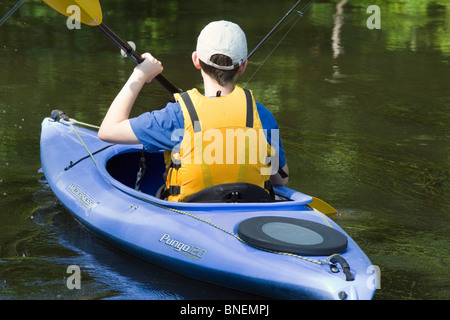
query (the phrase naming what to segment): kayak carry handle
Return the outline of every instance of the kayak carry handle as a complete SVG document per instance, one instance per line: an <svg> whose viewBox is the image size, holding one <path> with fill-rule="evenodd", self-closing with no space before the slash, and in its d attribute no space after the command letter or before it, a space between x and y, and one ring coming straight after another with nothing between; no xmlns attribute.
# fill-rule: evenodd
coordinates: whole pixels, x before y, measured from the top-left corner
<svg viewBox="0 0 450 320"><path fill-rule="evenodd" d="M352 281L355 279L353 275L350 272L350 267L346 260L342 257L339 255L334 255L330 260L331 263L340 264L346 277L346 281Z"/></svg>

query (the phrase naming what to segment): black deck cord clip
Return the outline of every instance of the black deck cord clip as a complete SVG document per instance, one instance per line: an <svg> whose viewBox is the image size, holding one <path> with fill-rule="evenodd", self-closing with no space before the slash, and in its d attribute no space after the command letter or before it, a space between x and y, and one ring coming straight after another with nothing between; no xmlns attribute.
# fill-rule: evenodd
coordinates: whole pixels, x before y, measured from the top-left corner
<svg viewBox="0 0 450 320"><path fill-rule="evenodd" d="M346 260L342 257L339 255L334 255L330 260L331 263L340 264L346 277L346 281L352 281L354 280L354 276L350 273L350 267Z"/></svg>
<svg viewBox="0 0 450 320"><path fill-rule="evenodd" d="M64 113L65 112L58 109L56 109L51 112L51 117L50 117L52 121L56 121L58 117L59 118L62 120L66 121L70 121L70 118Z"/></svg>

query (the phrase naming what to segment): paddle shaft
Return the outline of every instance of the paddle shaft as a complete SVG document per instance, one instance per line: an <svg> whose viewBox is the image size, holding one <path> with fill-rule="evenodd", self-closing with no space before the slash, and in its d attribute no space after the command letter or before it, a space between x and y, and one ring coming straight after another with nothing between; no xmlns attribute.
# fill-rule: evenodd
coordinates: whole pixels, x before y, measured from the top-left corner
<svg viewBox="0 0 450 320"><path fill-rule="evenodd" d="M130 44L125 41L106 25L102 22L100 25L96 26L106 35L121 49L126 52L129 57L138 64L142 63L145 59L136 51L130 46ZM182 92L182 91L165 78L162 74L158 74L154 79L165 89L171 94Z"/></svg>

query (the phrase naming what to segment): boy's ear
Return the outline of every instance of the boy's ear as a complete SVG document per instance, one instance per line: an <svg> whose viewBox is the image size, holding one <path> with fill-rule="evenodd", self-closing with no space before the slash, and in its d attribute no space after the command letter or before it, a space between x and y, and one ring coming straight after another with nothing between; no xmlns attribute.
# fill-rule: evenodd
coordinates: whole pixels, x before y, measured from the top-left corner
<svg viewBox="0 0 450 320"><path fill-rule="evenodd" d="M248 60L247 60L239 67L238 74L239 75L240 75L244 73L247 66Z"/></svg>
<svg viewBox="0 0 450 320"><path fill-rule="evenodd" d="M192 60L195 67L195 68L200 69L201 69L200 61L199 59L196 51L195 50L192 54Z"/></svg>

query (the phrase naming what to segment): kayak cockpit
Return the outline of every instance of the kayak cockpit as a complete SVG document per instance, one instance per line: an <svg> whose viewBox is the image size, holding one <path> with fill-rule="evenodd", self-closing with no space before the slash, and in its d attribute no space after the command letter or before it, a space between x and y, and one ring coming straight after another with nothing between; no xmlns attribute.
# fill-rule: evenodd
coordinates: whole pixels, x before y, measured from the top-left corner
<svg viewBox="0 0 450 320"><path fill-rule="evenodd" d="M97 167L105 180L117 188L126 193L135 197L173 207L184 206L182 207L208 206L219 207L229 202L236 206L236 202L243 206L268 206L286 204L289 208L285 208L288 210L295 210L300 206L304 207L313 200L311 197L297 191L284 187L275 186L274 189L276 197L275 201L268 198L254 198L248 197L249 201L238 201L231 201L234 199L227 199L230 201L203 201L198 197L193 197L193 200L189 202L171 202L157 198L158 191L164 182L163 177L165 170L164 156L163 152L151 153L142 151L142 147L138 146L117 145L96 155L97 159ZM144 160L145 166L145 172L139 177L138 172L143 169L140 164ZM244 186L245 189L254 194L256 190L252 187ZM141 179L137 188L136 182Z"/></svg>
<svg viewBox="0 0 450 320"><path fill-rule="evenodd" d="M106 164L106 169L111 176L126 186L153 196L158 196L159 189L164 184L163 177L165 169L163 153L151 153L139 151L133 151L119 154L110 158ZM207 188L189 197L186 202L224 203L227 202L269 202L273 201L271 195L259 186L246 183L235 183L231 184L223 184ZM289 199L282 197L277 197L277 201L288 201Z"/></svg>

